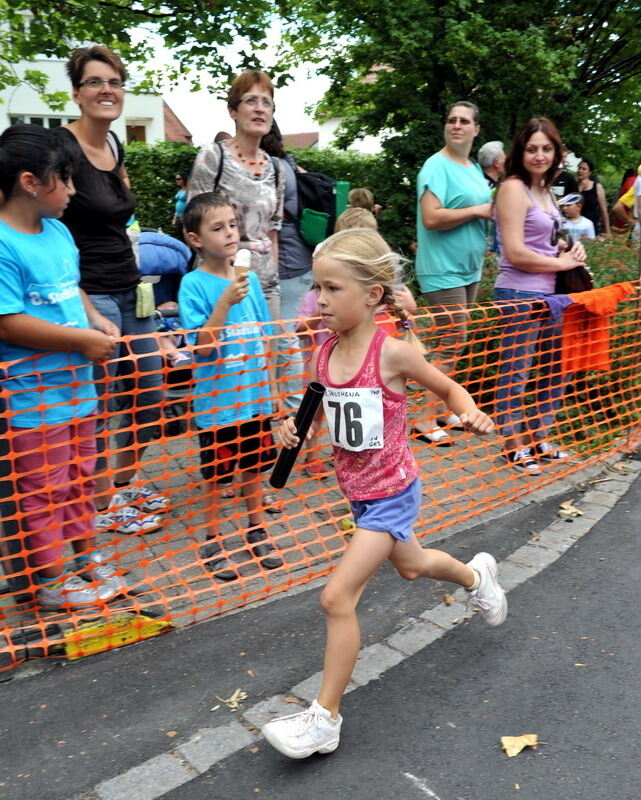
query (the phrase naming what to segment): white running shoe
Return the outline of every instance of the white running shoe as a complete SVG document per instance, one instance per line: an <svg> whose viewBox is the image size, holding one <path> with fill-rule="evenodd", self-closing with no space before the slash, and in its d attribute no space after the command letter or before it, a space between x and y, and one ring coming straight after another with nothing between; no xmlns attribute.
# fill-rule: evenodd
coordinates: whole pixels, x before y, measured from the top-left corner
<svg viewBox="0 0 641 800"><path fill-rule="evenodd" d="M338 747L342 718L339 714L336 720L332 720L330 711L321 706L314 700L309 708L296 714L285 716L275 719L263 726L261 732L265 739L276 749L283 754L291 758L298 759L306 758L315 753L331 753Z"/></svg>
<svg viewBox="0 0 641 800"><path fill-rule="evenodd" d="M87 569L83 574L87 580L97 582L95 589L98 595L101 600L109 600L119 595L125 594L128 590L128 586L122 577L118 576L115 570L110 564L106 563L104 557L100 551L95 551L89 555L89 561Z"/></svg>
<svg viewBox="0 0 641 800"><path fill-rule="evenodd" d="M541 471L529 447L524 447L511 452L503 453L509 464L519 473L531 475L539 475Z"/></svg>
<svg viewBox="0 0 641 800"><path fill-rule="evenodd" d="M553 445L546 441L541 441L536 444L534 449L535 455L543 461L551 462L570 458L570 453L567 452Z"/></svg>
<svg viewBox="0 0 641 800"><path fill-rule="evenodd" d="M468 602L470 606L480 610L486 623L493 627L500 625L505 621L508 611L507 597L498 582L498 568L494 557L487 553L482 552L475 555L468 565L480 575L480 586L475 590L468 590Z"/></svg>
<svg viewBox="0 0 641 800"><path fill-rule="evenodd" d="M128 535L149 533L158 529L161 524L161 518L156 515L142 515L140 509L130 506L124 506L113 510L108 509L104 512L97 514L94 519L95 529L99 532L110 529L114 529L119 532ZM114 499L119 496L115 494Z"/></svg>
<svg viewBox="0 0 641 800"><path fill-rule="evenodd" d="M112 505L126 505L139 504L143 511L150 513L159 513L167 510L170 504L170 499L154 491L143 485L133 486L119 487L112 500Z"/></svg>
<svg viewBox="0 0 641 800"><path fill-rule="evenodd" d="M44 610L69 610L91 606L100 606L104 601L99 598L97 591L76 575L62 575L59 581L41 584L37 591L37 603Z"/></svg>

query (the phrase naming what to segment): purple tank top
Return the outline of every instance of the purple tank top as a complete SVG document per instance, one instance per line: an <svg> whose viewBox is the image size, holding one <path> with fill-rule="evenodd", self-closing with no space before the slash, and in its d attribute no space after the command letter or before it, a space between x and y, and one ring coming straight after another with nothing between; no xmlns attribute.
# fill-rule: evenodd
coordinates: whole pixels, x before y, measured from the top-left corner
<svg viewBox="0 0 641 800"><path fill-rule="evenodd" d="M537 204L528 188L523 186L533 205L527 210L524 226L524 243L526 247L544 256L556 258L558 254L558 245L552 245L551 241L555 226L555 219L561 225L561 217L555 205L550 213ZM504 253L501 228L498 217L495 210L496 228L500 250L499 273L495 283L495 288L507 288L525 291L540 292L544 294L553 294L555 290L555 281L556 273L552 272L538 273L527 272L516 267L509 262Z"/></svg>

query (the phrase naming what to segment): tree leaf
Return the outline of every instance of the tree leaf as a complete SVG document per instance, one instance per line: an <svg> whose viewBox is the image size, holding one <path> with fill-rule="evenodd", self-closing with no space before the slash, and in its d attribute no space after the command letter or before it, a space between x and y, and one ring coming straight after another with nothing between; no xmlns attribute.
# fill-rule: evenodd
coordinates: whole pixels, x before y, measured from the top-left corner
<svg viewBox="0 0 641 800"><path fill-rule="evenodd" d="M538 738L537 734L525 734L518 736L507 736L501 737L501 744L502 748L506 753L508 757L513 757L520 753L525 747L530 747L537 750L538 744Z"/></svg>

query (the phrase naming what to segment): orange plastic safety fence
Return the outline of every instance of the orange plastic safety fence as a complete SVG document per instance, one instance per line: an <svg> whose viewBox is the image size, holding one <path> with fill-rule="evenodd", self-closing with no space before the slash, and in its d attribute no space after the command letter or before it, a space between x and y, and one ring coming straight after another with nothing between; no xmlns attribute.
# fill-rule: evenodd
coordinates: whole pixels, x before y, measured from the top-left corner
<svg viewBox="0 0 641 800"><path fill-rule="evenodd" d="M55 420L68 417L81 387L74 370L38 373L35 359L3 365L14 387L23 379L37 382L36 393L0 391L0 500L2 504L0 555L6 587L0 597L0 668L8 669L31 657L77 657L208 618L288 590L329 573L345 548L351 531L351 513L334 477L328 435L321 432L300 455L284 490L277 493L266 484L275 451L262 428L273 400L288 401L293 408L302 384L288 373L310 359L311 336L292 340L281 322L272 329L225 329L224 336L234 355L224 365L233 390L202 378L203 363L215 372L222 367L215 354L196 355L197 366L175 370L164 366L159 397L144 382L143 358L133 354L126 338L128 378L109 382L96 413L59 426ZM448 427L449 446L436 446L420 438L437 424L438 400L417 384L408 383L408 436L421 472L423 504L415 530L419 537L484 520L484 514L641 440L641 316L638 290L628 286L598 289L564 312L539 300L415 312L415 330L434 362L447 369L448 352L461 351L452 374L498 424L496 432L483 438ZM534 471L520 473L504 456L526 428L532 438L552 442L569 453L566 459L548 462L537 458ZM96 601L87 607L55 608L59 582L75 575ZM151 490L151 497L134 498L111 485L129 465L139 465L131 487ZM38 427L15 427L24 404L37 410L43 421ZM280 360L275 383L271 383L253 346L261 342L268 361ZM111 497L110 517L96 516L94 503L103 504ZM263 398L266 404L243 405L246 390ZM249 429L232 428L230 420L252 418ZM265 541L256 541L250 531L259 526L267 533ZM89 564L98 548L105 561ZM105 453L96 467L96 442ZM202 415L203 403L214 412L214 418ZM211 439L202 437L204 424Z"/></svg>

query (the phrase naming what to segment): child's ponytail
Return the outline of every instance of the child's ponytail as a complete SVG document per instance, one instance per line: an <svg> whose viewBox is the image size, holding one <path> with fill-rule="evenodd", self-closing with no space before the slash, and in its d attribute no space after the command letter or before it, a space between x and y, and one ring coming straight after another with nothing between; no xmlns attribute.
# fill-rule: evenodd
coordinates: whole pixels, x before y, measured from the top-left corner
<svg viewBox="0 0 641 800"><path fill-rule="evenodd" d="M381 301L386 304L388 310L398 318L397 327L401 332L404 339L422 355L425 355L427 351L422 343L415 333L413 320L411 314L398 303L393 293L393 289L386 287Z"/></svg>

